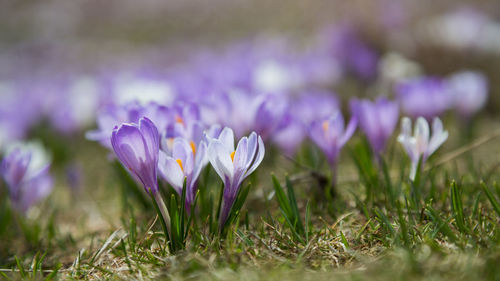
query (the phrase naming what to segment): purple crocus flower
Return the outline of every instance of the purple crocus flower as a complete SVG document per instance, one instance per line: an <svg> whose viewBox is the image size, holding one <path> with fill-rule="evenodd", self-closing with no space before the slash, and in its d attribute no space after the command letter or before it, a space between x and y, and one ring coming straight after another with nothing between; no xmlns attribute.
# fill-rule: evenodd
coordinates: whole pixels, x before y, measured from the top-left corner
<svg viewBox="0 0 500 281"><path fill-rule="evenodd" d="M468 71L464 71L452 75L447 80L454 101L454 105L459 114L463 117L467 119L469 118L483 108L488 98L488 82L485 76L481 72Z"/></svg>
<svg viewBox="0 0 500 281"><path fill-rule="evenodd" d="M392 102L385 98L380 98L373 102L366 100L359 100L355 99L351 101L351 111L358 121L360 127L367 137L372 149L378 156L385 148L387 141L393 133L398 120L399 112L399 108L397 102Z"/></svg>
<svg viewBox="0 0 500 281"><path fill-rule="evenodd" d="M324 153L331 167L333 181L335 184L336 176L336 166L339 153L341 149L351 137L354 133L358 122L354 116L350 121L346 128L344 124L344 119L340 111L338 111L329 117L330 118L315 121L311 125L309 133L312 140Z"/></svg>
<svg viewBox="0 0 500 281"><path fill-rule="evenodd" d="M347 127L344 127L344 119L341 113L338 111L328 118L323 120L319 120L312 123L310 129L310 136L314 143L320 147L320 148L325 154L330 164L334 164L336 161L339 153L341 149L354 133L357 125L357 121L355 117L351 119Z"/></svg>
<svg viewBox="0 0 500 281"><path fill-rule="evenodd" d="M208 164L207 153L207 145L205 141L201 141L196 147L193 141L189 141L183 138L175 138L173 143L172 156L168 155L162 151L160 151L159 163L159 170L160 174L176 191L180 196L182 193L184 179L186 179L186 207L189 211L191 205L194 201L197 188L197 181L202 169Z"/></svg>
<svg viewBox="0 0 500 281"><path fill-rule="evenodd" d="M398 138L398 141L402 144L408 155L411 161L410 179L415 181L419 161L422 161L421 166L422 167L427 159L448 139L448 132L443 129L442 121L438 118L434 118L432 126L432 135L430 134L429 123L424 118L420 117L417 119L412 136L412 126L411 121L408 117L404 117L401 124L401 133Z"/></svg>
<svg viewBox="0 0 500 281"><path fill-rule="evenodd" d="M153 122L146 117L142 117L137 124L133 123L125 123L114 129L111 138L111 143L116 155L119 160L127 169L137 182L141 182L147 193L151 194L159 209L165 226L169 236L171 237L170 224L170 218L169 213L159 191L157 178L157 174L159 161L159 145L160 137L157 129Z"/></svg>
<svg viewBox="0 0 500 281"><path fill-rule="evenodd" d="M404 112L413 118L422 117L429 120L442 114L453 105L450 93L446 83L441 79L434 77L420 77L414 79L402 82L396 85L396 92L400 103Z"/></svg>
<svg viewBox="0 0 500 281"><path fill-rule="evenodd" d="M144 117L140 119L138 124L132 123L125 123L113 130L111 139L111 143L118 159L128 170L135 179L140 182L148 193L156 194L158 191L157 174L159 157L159 135L156 126L148 118Z"/></svg>
<svg viewBox="0 0 500 281"><path fill-rule="evenodd" d="M0 173L7 185L11 201L14 208L21 212L25 212L36 203L49 195L53 187L53 180L49 173L50 165L43 156L38 155L37 151L28 148L26 149L16 147L5 157L0 166Z"/></svg>
<svg viewBox="0 0 500 281"><path fill-rule="evenodd" d="M253 132L247 137L241 138L235 150L234 145L234 134L232 130L226 127L222 131L218 139L212 139L208 147L208 158L213 167L224 183L223 202L219 222L219 228L224 225L229 215L243 180L251 174L260 164L264 157L265 150L262 138Z"/></svg>

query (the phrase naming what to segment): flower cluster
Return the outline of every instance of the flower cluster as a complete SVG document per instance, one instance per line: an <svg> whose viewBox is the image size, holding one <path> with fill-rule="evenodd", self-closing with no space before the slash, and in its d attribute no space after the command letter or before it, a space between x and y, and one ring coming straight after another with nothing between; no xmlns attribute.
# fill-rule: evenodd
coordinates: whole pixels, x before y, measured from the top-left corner
<svg viewBox="0 0 500 281"><path fill-rule="evenodd" d="M229 128L224 128L216 138L209 137L206 131L196 132L204 135L203 139L196 144L192 139L179 136L174 138L171 147L167 146L168 150L160 149L160 134L154 123L146 117L139 119L138 124L132 123L126 123L114 128L111 138L112 147L118 159L136 180L161 204L162 199L159 194L158 179L157 175L159 170L160 175L170 184L180 196L183 192L184 185L186 189L186 209L190 209L195 199L197 188L197 181L203 168L207 165L209 160L213 167L224 183L222 210L219 221L220 228L225 224L234 203L243 180L257 168L263 160L265 150L262 138L254 132L248 137L243 137L238 143L236 150L234 144L234 132ZM164 218L168 217L167 211L163 210Z"/></svg>

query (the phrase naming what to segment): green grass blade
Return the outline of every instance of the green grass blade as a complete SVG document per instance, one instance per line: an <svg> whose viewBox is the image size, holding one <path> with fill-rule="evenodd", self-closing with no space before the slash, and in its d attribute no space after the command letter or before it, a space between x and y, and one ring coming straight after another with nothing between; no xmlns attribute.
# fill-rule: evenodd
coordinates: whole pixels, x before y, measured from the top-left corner
<svg viewBox="0 0 500 281"><path fill-rule="evenodd" d="M483 190L491 204L493 208L499 217L500 217L500 205L497 200L487 186L482 180L480 183L480 184Z"/></svg>
<svg viewBox="0 0 500 281"><path fill-rule="evenodd" d="M452 180L450 191L450 196L452 211L454 215L456 224L460 231L467 233L468 231L466 227L465 226L465 221L463 211L463 205L459 190L456 182Z"/></svg>
<svg viewBox="0 0 500 281"><path fill-rule="evenodd" d="M285 216L291 218L292 214L291 206L290 206L284 191L281 185L277 179L274 175L272 175L272 179L276 198L280 207L283 211Z"/></svg>
<svg viewBox="0 0 500 281"><path fill-rule="evenodd" d="M286 177L286 184L288 196L289 204L292 210L293 220L297 231L301 236L305 236L305 231L300 215L295 195L292 184L289 179L290 178Z"/></svg>

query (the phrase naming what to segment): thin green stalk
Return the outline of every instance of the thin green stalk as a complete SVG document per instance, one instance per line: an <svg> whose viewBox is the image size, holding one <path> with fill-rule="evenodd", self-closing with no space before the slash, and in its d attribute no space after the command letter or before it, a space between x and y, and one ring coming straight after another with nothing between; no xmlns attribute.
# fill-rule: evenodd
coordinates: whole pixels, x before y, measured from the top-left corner
<svg viewBox="0 0 500 281"><path fill-rule="evenodd" d="M167 208L161 196L160 192L156 192L151 194L152 199L156 209L158 213L161 217L161 222L167 237L172 237L170 228L171 222L168 209Z"/></svg>

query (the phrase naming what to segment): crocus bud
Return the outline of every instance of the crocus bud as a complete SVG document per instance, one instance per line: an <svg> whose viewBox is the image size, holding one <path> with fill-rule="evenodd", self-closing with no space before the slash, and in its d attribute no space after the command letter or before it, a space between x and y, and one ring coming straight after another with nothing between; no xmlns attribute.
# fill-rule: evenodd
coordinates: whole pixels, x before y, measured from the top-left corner
<svg viewBox="0 0 500 281"><path fill-rule="evenodd" d="M113 130L111 140L112 146L118 159L127 169L134 178L143 185L147 192L158 193L157 172L159 153L159 136L158 131L154 124L148 118L144 117L139 120L139 124L130 123L132 124L125 123Z"/></svg>

